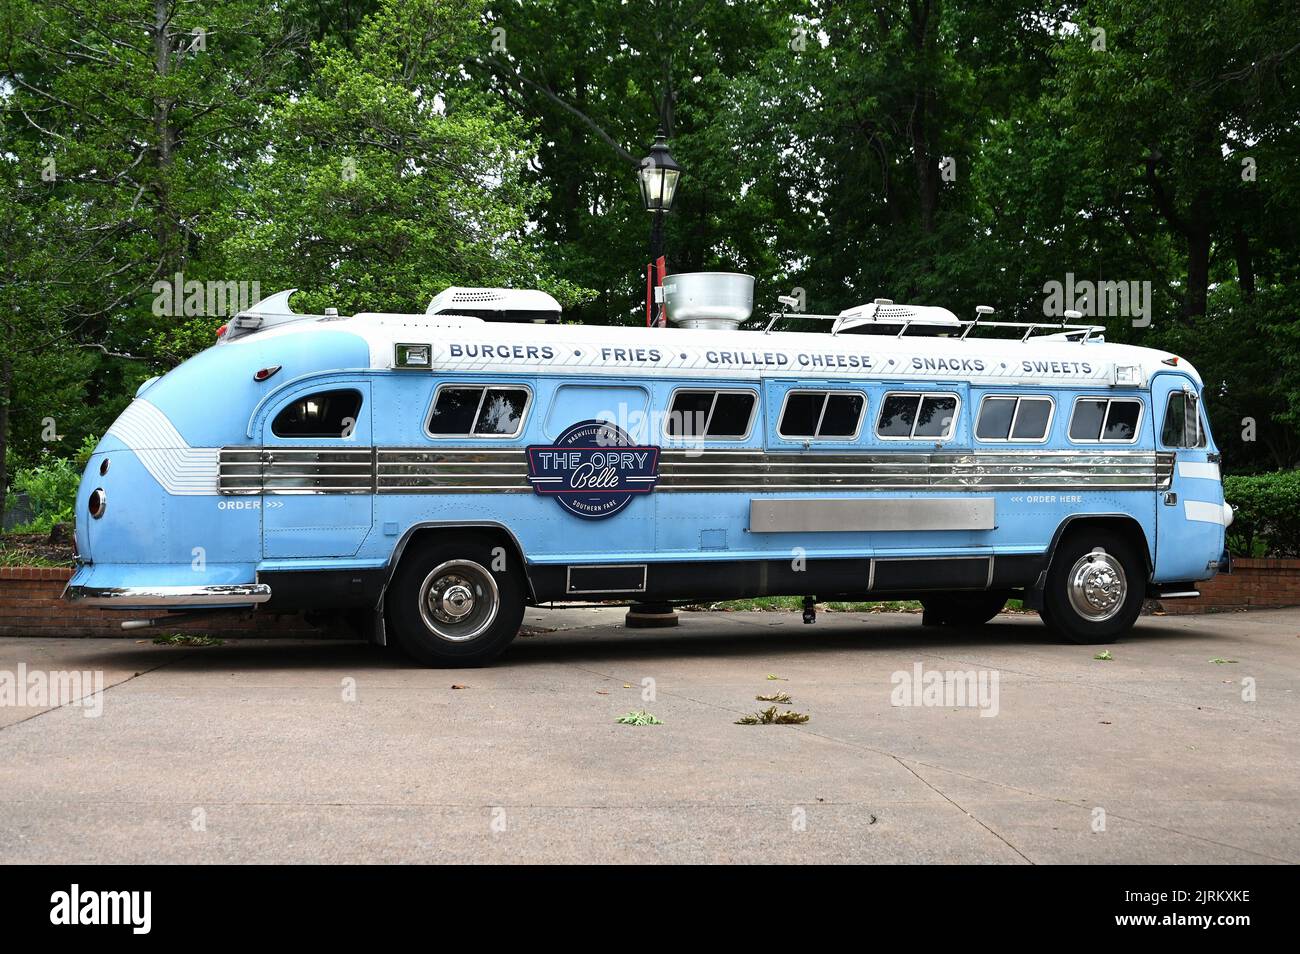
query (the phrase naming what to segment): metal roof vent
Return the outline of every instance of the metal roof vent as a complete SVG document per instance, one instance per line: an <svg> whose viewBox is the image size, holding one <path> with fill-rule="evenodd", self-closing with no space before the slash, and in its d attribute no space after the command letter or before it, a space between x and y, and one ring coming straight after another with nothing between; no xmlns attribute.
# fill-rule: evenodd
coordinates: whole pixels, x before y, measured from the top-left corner
<svg viewBox="0 0 1300 954"><path fill-rule="evenodd" d="M734 329L751 316L753 305L754 277L743 273L718 272L675 273L664 278L663 286L667 316L672 323L685 328L724 330Z"/></svg>
<svg viewBox="0 0 1300 954"><path fill-rule="evenodd" d="M452 286L435 296L425 310L427 315L457 315L481 318L486 321L556 323L560 320L561 310L559 303L549 294L533 289L480 288Z"/></svg>

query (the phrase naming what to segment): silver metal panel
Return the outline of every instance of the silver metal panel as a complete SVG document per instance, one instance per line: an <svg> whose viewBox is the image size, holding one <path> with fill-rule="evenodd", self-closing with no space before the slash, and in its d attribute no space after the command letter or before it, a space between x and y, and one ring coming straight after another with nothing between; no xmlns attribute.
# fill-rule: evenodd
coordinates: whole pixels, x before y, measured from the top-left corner
<svg viewBox="0 0 1300 954"><path fill-rule="evenodd" d="M750 531L755 533L858 532L866 531L989 530L995 527L994 498L959 498L927 499L922 498L894 499L833 498L827 499L750 499Z"/></svg>

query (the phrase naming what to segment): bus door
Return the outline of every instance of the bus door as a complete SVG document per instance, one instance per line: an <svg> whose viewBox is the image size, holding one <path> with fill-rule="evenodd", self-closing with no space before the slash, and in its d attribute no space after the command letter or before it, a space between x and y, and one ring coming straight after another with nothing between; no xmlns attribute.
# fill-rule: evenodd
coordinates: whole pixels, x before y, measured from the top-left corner
<svg viewBox="0 0 1300 954"><path fill-rule="evenodd" d="M1158 581L1194 580L1206 577L1208 561L1217 560L1223 549L1225 512L1218 453L1210 437L1196 387L1190 378L1175 372L1161 372L1152 379L1151 388L1156 448L1169 468L1168 455L1172 455L1172 471L1168 487L1160 492L1160 504L1157 508L1156 568Z"/></svg>
<svg viewBox="0 0 1300 954"><path fill-rule="evenodd" d="M262 421L263 557L268 559L354 556L372 527L374 465L369 381L335 379L306 383L277 398Z"/></svg>

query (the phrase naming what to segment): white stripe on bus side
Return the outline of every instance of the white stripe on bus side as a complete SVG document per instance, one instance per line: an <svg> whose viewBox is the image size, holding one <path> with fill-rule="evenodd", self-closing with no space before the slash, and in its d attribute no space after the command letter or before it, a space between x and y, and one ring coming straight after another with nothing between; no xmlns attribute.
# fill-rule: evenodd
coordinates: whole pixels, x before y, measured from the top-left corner
<svg viewBox="0 0 1300 954"><path fill-rule="evenodd" d="M217 493L219 448L191 448L163 412L147 401L136 399L107 431L134 453L139 461L169 495L211 495Z"/></svg>
<svg viewBox="0 0 1300 954"><path fill-rule="evenodd" d="M1177 471L1179 477L1221 481L1219 464L1213 463L1178 462Z"/></svg>
<svg viewBox="0 0 1300 954"><path fill-rule="evenodd" d="M1225 525L1226 521L1223 505L1211 502L1195 501L1184 501L1185 516L1187 520Z"/></svg>

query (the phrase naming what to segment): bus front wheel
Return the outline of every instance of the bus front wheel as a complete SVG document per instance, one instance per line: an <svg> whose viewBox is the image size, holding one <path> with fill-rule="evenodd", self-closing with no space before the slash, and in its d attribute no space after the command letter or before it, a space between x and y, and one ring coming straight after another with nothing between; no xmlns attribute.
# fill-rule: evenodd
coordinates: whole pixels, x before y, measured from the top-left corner
<svg viewBox="0 0 1300 954"><path fill-rule="evenodd" d="M519 573L511 569L502 549L486 540L473 538L435 543L406 554L392 580L385 597L386 616L399 645L413 660L428 666L447 668L483 666L497 657L517 635L525 607L524 591Z"/></svg>
<svg viewBox="0 0 1300 954"><path fill-rule="evenodd" d="M1118 534L1098 529L1074 533L1058 546L1048 570L1040 614L1049 627L1075 644L1100 644L1112 642L1131 628L1140 614L1145 592L1144 561L1129 543Z"/></svg>

